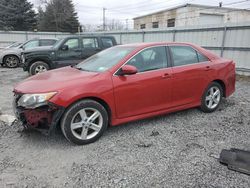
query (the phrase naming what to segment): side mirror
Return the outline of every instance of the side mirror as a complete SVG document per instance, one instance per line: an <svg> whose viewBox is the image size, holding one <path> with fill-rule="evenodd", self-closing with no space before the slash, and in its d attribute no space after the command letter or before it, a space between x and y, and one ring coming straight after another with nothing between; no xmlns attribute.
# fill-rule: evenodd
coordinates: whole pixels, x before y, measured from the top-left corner
<svg viewBox="0 0 250 188"><path fill-rule="evenodd" d="M129 75L136 74L138 71L136 67L131 65L125 65L122 67L121 68L119 72L121 73L118 75Z"/></svg>
<svg viewBox="0 0 250 188"><path fill-rule="evenodd" d="M68 45L63 45L61 48L61 50L65 51L69 50L69 49Z"/></svg>

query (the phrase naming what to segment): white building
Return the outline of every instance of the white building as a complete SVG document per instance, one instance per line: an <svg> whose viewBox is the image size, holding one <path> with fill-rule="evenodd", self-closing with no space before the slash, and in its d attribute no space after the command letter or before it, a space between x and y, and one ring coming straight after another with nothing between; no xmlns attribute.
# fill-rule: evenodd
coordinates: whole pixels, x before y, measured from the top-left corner
<svg viewBox="0 0 250 188"><path fill-rule="evenodd" d="M208 25L217 24L234 23L238 23L248 21L250 21L250 10L244 9L229 8L223 7L209 6L193 4L186 4L183 5L160 11L142 16L134 18L134 29L144 29L161 28L174 27L185 26Z"/></svg>

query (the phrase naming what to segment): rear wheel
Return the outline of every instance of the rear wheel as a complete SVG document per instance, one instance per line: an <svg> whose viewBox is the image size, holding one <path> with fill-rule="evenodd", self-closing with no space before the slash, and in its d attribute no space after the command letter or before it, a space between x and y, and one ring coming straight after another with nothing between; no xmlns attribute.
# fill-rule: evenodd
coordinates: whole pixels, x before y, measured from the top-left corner
<svg viewBox="0 0 250 188"><path fill-rule="evenodd" d="M201 106L201 110L205 112L212 112L216 110L219 106L220 105L223 93L223 92L222 88L220 84L216 82L212 82L207 88L204 93L202 97Z"/></svg>
<svg viewBox="0 0 250 188"><path fill-rule="evenodd" d="M38 74L49 70L49 68L48 64L42 61L36 61L38 62L34 62L30 67L29 70L29 74L32 75Z"/></svg>
<svg viewBox="0 0 250 188"><path fill-rule="evenodd" d="M14 68L18 67L19 62L19 58L17 56L13 55L9 55L5 57L3 61L3 62L6 66L6 67L10 68Z"/></svg>
<svg viewBox="0 0 250 188"><path fill-rule="evenodd" d="M64 135L70 142L80 145L88 144L94 142L99 138L100 138L106 129L108 125L108 114L105 108L99 103L95 101L91 100L83 100L78 102L69 108L65 113L61 121L61 128Z"/></svg>

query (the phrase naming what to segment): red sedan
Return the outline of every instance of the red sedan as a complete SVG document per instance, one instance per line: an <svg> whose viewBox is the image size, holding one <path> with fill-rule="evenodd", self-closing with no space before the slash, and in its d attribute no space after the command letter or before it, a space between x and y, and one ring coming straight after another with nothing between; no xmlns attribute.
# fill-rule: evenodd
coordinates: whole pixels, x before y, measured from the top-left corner
<svg viewBox="0 0 250 188"><path fill-rule="evenodd" d="M22 82L15 87L14 109L17 117L26 127L31 127L51 131L58 125L60 125L64 136L70 141L76 144L86 144L96 141L104 132L109 125L113 126L127 122L195 107L200 107L203 112L212 112L216 110L220 104L222 97L229 97L235 90L235 63L231 60L221 58L211 52L193 44L183 43L142 43L140 44L132 44L117 46L101 52L87 59L76 66L63 68L50 71L31 77Z"/></svg>

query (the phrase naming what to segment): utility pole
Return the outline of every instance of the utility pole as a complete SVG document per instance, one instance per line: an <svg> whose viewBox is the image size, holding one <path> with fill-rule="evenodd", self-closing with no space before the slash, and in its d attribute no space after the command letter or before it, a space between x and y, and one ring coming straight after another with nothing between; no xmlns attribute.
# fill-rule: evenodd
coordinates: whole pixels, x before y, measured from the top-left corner
<svg viewBox="0 0 250 188"><path fill-rule="evenodd" d="M128 30L128 19L126 19L126 30Z"/></svg>
<svg viewBox="0 0 250 188"><path fill-rule="evenodd" d="M106 8L103 8L103 29L105 32L106 28L106 23L105 14Z"/></svg>
<svg viewBox="0 0 250 188"><path fill-rule="evenodd" d="M78 33L80 37L81 34L81 25L79 25L78 28Z"/></svg>

